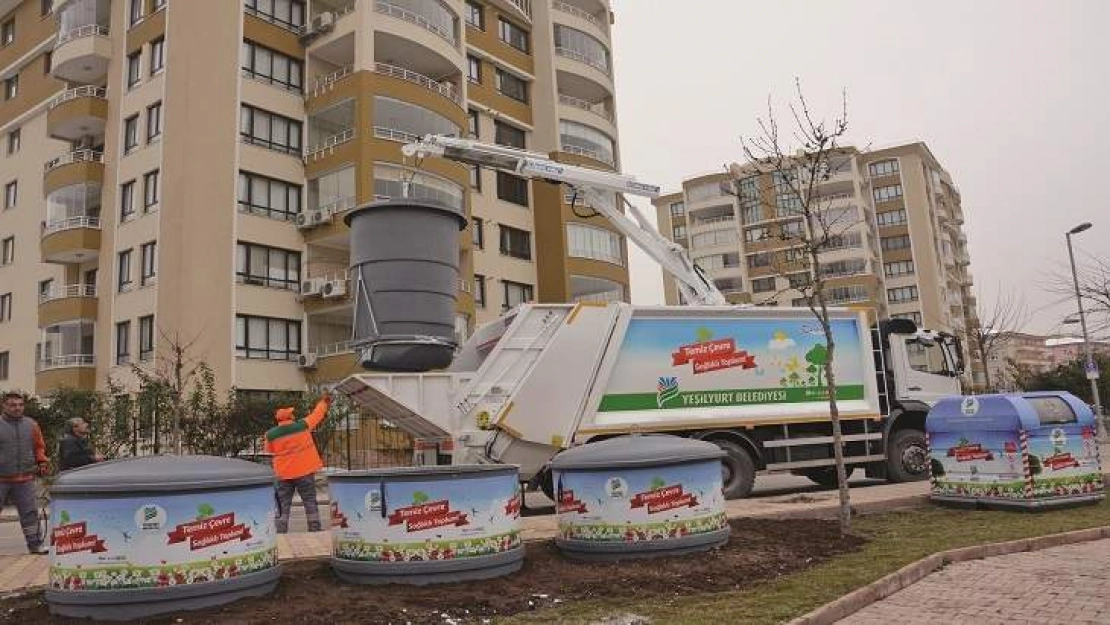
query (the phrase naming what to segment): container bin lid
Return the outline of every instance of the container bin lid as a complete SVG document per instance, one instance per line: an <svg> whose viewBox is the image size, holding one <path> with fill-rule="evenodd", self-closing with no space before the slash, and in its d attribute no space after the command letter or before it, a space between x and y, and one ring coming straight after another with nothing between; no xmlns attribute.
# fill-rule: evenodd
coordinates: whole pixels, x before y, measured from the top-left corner
<svg viewBox="0 0 1110 625"><path fill-rule="evenodd" d="M727 454L716 445L708 442L668 435L633 435L617 437L569 449L557 455L550 463L550 468L557 470L631 468L657 466L707 460L718 460Z"/></svg>
<svg viewBox="0 0 1110 625"><path fill-rule="evenodd" d="M459 230L465 229L467 222L463 207L457 208L435 200L424 198L392 198L394 199L379 200L357 207L349 211L344 216L344 221L346 225L350 226L354 218L360 214L371 210L394 208L409 210L416 208L443 212L454 216L459 222Z"/></svg>
<svg viewBox="0 0 1110 625"><path fill-rule="evenodd" d="M51 488L52 494L120 493L162 491L181 491L205 489L215 489L272 484L275 478L271 468L257 463L232 458L198 455L177 456L165 455L107 461L64 472L58 476Z"/></svg>
<svg viewBox="0 0 1110 625"><path fill-rule="evenodd" d="M961 431L967 429L985 431L1015 431L1021 428L1029 431L1066 425L1090 426L1094 424L1094 415L1089 406L1072 394L1065 392L1032 392L1021 394L999 394L942 398L930 411L926 420L926 431L931 432Z"/></svg>
<svg viewBox="0 0 1110 625"><path fill-rule="evenodd" d="M393 478L403 478L425 476L455 476L482 473L516 473L519 469L517 465L504 465L492 464L486 465L477 464L473 465L434 465L407 467L397 467L335 472L328 474L328 480L353 480L364 481L368 479L388 481Z"/></svg>

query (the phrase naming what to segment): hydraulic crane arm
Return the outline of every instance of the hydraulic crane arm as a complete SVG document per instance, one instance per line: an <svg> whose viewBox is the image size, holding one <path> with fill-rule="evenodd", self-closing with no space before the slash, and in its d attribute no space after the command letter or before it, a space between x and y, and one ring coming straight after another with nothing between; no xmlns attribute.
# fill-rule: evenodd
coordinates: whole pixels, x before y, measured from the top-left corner
<svg viewBox="0 0 1110 625"><path fill-rule="evenodd" d="M403 154L409 157L439 156L454 161L506 171L524 177L569 185L571 189L678 280L678 286L687 302L697 305L726 305L727 301L709 278L691 260L683 247L663 237L633 204L625 202L631 217L620 211L608 196L609 192L655 198L661 193L658 186L641 183L631 176L560 163L544 155L515 148L444 135L427 135L423 139L403 146Z"/></svg>

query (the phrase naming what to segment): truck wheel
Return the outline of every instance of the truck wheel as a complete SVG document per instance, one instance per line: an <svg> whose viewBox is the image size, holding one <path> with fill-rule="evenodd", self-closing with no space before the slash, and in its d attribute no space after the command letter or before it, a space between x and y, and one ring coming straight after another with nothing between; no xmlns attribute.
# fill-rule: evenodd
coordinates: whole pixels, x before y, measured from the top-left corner
<svg viewBox="0 0 1110 625"><path fill-rule="evenodd" d="M925 480L928 476L929 466L928 452L924 432L912 429L905 429L895 432L887 441L887 475L890 482L905 482Z"/></svg>
<svg viewBox="0 0 1110 625"><path fill-rule="evenodd" d="M723 492L726 499L738 499L748 496L753 488L755 477L755 464L749 452L741 445L731 441L723 440L711 441L728 454L721 460Z"/></svg>
<svg viewBox="0 0 1110 625"><path fill-rule="evenodd" d="M839 486L835 466L832 467L823 467L805 470L802 474L811 481L821 486L830 488ZM845 468L846 479L850 479L855 467L850 466Z"/></svg>

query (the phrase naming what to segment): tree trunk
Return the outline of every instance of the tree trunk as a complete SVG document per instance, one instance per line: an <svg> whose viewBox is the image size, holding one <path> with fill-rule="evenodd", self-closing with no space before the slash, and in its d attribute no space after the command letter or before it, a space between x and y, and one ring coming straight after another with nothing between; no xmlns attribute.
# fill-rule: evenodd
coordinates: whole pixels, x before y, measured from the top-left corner
<svg viewBox="0 0 1110 625"><path fill-rule="evenodd" d="M824 365L825 376L833 435L834 454L837 477L839 501L839 522L841 534L848 535L851 531L851 515L850 496L843 447L843 437L838 406L836 397L835 376L833 369L835 344L826 307L824 301L820 302L822 314L820 318L827 344L827 358Z"/></svg>

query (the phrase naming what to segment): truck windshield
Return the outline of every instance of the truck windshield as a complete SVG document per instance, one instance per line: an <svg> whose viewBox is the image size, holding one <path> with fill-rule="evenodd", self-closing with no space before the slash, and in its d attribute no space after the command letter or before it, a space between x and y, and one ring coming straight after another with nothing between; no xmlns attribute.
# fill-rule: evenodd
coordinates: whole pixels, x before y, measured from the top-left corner
<svg viewBox="0 0 1110 625"><path fill-rule="evenodd" d="M930 342L926 343L915 338L906 340L906 346L910 367L917 371L927 373L947 376L951 373L941 342Z"/></svg>

